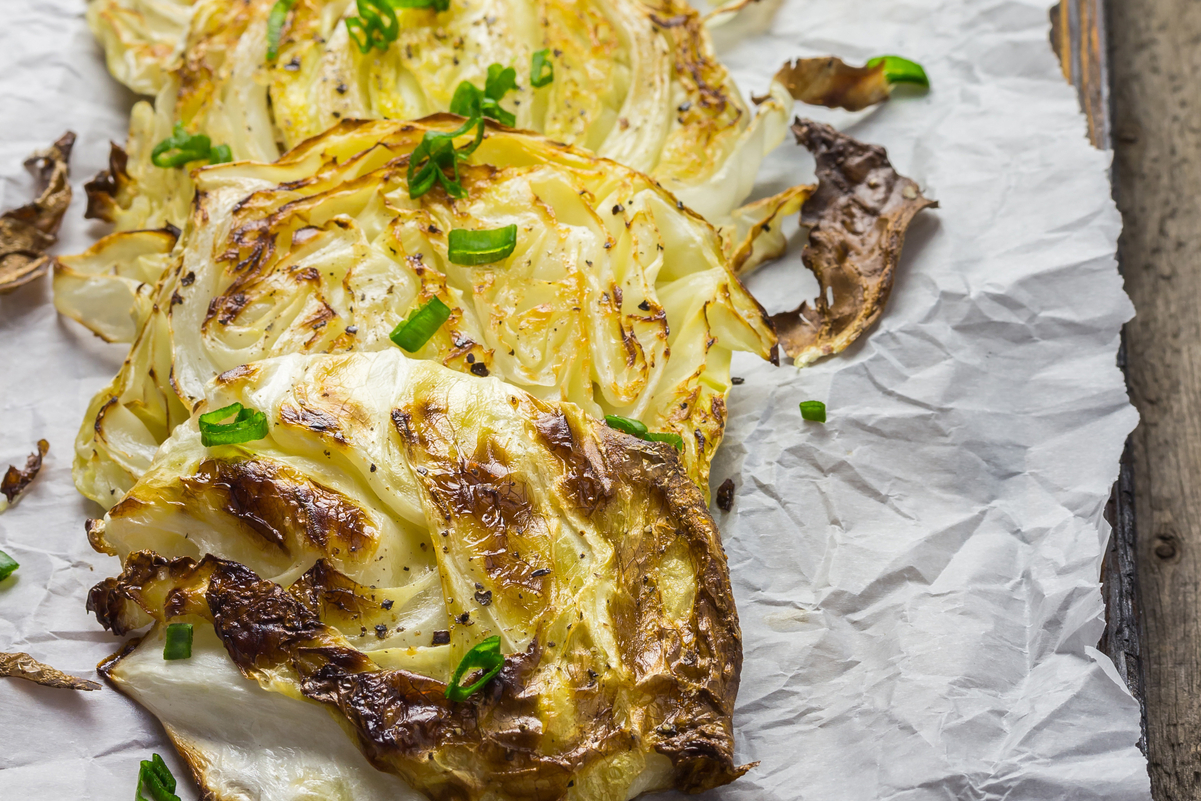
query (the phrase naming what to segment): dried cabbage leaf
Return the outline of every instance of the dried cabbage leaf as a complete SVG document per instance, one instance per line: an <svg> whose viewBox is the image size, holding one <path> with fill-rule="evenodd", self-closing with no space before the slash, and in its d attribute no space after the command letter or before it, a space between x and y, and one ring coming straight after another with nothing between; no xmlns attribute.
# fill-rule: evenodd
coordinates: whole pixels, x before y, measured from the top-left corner
<svg viewBox="0 0 1201 801"><path fill-rule="evenodd" d="M214 380L197 412L238 402L261 409L272 423L266 439L237 446L203 447L195 418L178 427L129 496L89 529L94 546L125 558L123 573L94 587L88 605L106 627L119 634L150 625L149 635L104 664L105 675L160 716L208 793L238 781L267 801L296 798L255 766L223 756L244 753L242 720L221 724L190 704L166 703L160 685L175 670L158 658L167 621L194 623L200 658L212 662L218 642L245 678L296 705L325 704L374 765L434 799L622 799L669 788L697 792L727 783L746 770L733 764L731 717L741 663L740 635L719 535L700 492L684 472L674 449L612 430L571 404L547 402L493 379L466 375L392 351L321 356L288 356L259 362ZM464 703L452 704L443 695L452 668L474 644L499 635L507 662L499 677ZM265 720L256 745L272 750L287 737ZM218 693L232 681L228 670L208 688Z"/></svg>
<svg viewBox="0 0 1201 801"><path fill-rule="evenodd" d="M852 67L836 57L826 57L799 59L786 63L776 74L772 82L784 85L793 98L807 104L858 111L886 100L890 97L891 87L885 76L885 65L881 63L873 67ZM770 98L755 97L756 102Z"/></svg>
<svg viewBox="0 0 1201 801"><path fill-rule="evenodd" d="M426 131L458 128L458 118L443 114L417 123L348 122L306 143L275 164L237 163L210 167L196 172L200 195L191 221L171 257L171 266L155 290L128 359L113 383L94 398L76 441L75 480L83 494L109 507L138 479L172 429L189 416L210 377L274 354L391 349L390 331L414 309L437 297L452 310L451 317L416 355L474 375L496 375L543 398L573 401L598 418L608 413L638 419L651 429L683 436L685 464L698 485L705 488L710 459L723 434L731 352L738 349L771 358L776 340L763 311L726 266L716 232L648 178L619 165L538 137L493 127L461 171L470 197L455 201L439 190L409 199L405 178L408 157ZM517 224L518 249L496 264L464 267L447 259L447 233L454 228L491 229ZM110 249L143 247L121 242L163 235L127 231L93 247L96 263ZM143 317L137 304L105 312L111 323ZM88 309L67 307L60 297L60 309L86 322Z"/></svg>
<svg viewBox="0 0 1201 801"><path fill-rule="evenodd" d="M56 242L58 229L70 202L72 194L69 182L69 159L76 135L68 131L48 149L34 154L25 164L34 172L41 190L39 197L33 202L0 215L0 294L8 293L31 282L47 272L52 261L45 251Z"/></svg>
<svg viewBox="0 0 1201 801"><path fill-rule="evenodd" d="M771 316L785 351L799 367L843 350L878 319L890 294L908 226L919 211L939 205L923 197L917 183L895 172L882 147L864 144L823 124L799 119L792 127L798 142L816 155L819 185L801 209L801 224L809 228L809 239L802 255L805 266L814 272L821 290L812 305L807 301L793 311Z"/></svg>
<svg viewBox="0 0 1201 801"><path fill-rule="evenodd" d="M101 685L96 682L72 676L34 659L27 654L18 652L0 653L0 677L19 678L50 688L89 691L101 690Z"/></svg>
<svg viewBox="0 0 1201 801"><path fill-rule="evenodd" d="M23 469L10 465L0 482L0 511L4 511L17 500L37 476L41 469L44 457L48 453L49 443L43 439L38 441L36 451L29 456Z"/></svg>

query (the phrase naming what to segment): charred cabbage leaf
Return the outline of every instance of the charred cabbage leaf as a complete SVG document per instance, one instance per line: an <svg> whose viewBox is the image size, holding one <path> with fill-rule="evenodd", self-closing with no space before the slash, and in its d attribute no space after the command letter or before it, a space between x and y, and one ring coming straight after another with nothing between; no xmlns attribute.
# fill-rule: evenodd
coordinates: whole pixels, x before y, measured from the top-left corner
<svg viewBox="0 0 1201 801"><path fill-rule="evenodd" d="M267 438L237 446L204 447L195 418L178 427L129 496L89 528L94 547L124 557L123 573L93 588L88 607L118 635L149 625L149 632L103 666L106 676L161 717L207 792L221 798L242 787L269 801L297 798L297 785L321 797L410 798L399 785L363 775L362 760L345 757L344 736L321 724L308 731L246 716L262 714L290 721L311 720L311 701L326 706L371 764L433 799L624 799L663 788L697 792L727 783L744 771L732 762L731 716L741 664L740 636L719 536L700 492L683 471L674 448L614 431L571 404L544 401L493 378L476 378L390 351L271 359L219 376L196 411L238 403L264 411L271 424ZM465 652L496 635L507 660L499 675L462 703L446 700L446 682ZM196 629L192 659L170 664L160 658L168 622L190 622ZM247 703L224 721L210 709L226 691ZM255 754L286 748L297 755L266 767Z"/></svg>
<svg viewBox="0 0 1201 801"><path fill-rule="evenodd" d="M10 465L0 481L0 513L16 502L40 472L44 458L49 450L49 443L43 439L38 441L36 451L28 456L24 468L19 468L14 465Z"/></svg>
<svg viewBox="0 0 1201 801"><path fill-rule="evenodd" d="M102 685L93 681L75 677L34 659L27 654L19 652L0 653L0 677L18 678L51 688L90 691L100 690Z"/></svg>
<svg viewBox="0 0 1201 801"><path fill-rule="evenodd" d="M129 358L112 384L93 399L76 443L75 481L84 494L109 507L144 473L159 445L191 412L213 375L275 354L391 350L390 332L414 310L437 298L451 310L451 316L414 355L476 376L495 375L542 398L573 401L598 418L608 413L637 419L653 431L681 435L688 472L702 488L724 427L731 351L741 350L771 357L776 339L761 309L727 268L716 232L642 174L532 135L493 128L460 171L469 197L455 201L439 189L411 200L406 183L408 157L427 131L453 131L459 118L445 115L414 123L350 122L306 143L275 164L235 163L200 170L198 205L160 283L150 296L105 266L118 250L158 261L171 240L160 231L115 234L74 263L72 281L107 281L129 304L84 305L89 294L59 308L109 336L140 324ZM492 264L462 267L447 259L448 231L517 225L517 247L509 257Z"/></svg>
<svg viewBox="0 0 1201 801"><path fill-rule="evenodd" d="M57 233L72 196L69 180L69 159L76 138L74 133L67 132L48 149L34 154L25 164L34 174L40 187L40 196L32 203L0 214L0 295L12 291L36 279L46 273L53 259L45 251L56 242Z"/></svg>

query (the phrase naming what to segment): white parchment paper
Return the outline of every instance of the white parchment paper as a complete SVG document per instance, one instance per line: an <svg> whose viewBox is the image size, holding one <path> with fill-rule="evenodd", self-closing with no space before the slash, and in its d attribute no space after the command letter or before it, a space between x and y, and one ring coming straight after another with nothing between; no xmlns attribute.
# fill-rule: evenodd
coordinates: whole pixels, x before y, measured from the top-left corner
<svg viewBox="0 0 1201 801"><path fill-rule="evenodd" d="M723 52L745 92L762 90L785 57L836 53L853 62L884 53L904 53L927 66L935 89L857 115L797 108L887 148L893 163L943 205L917 218L890 305L876 330L841 356L800 372L739 360L727 440L713 470L713 486L732 476L739 487L733 513L720 514L744 632L745 664L736 720L739 760L760 762L745 778L707 797L744 801L915 799L1148 799L1146 763L1138 751L1138 710L1107 658L1094 649L1103 628L1098 571L1109 528L1101 516L1125 437L1137 422L1115 362L1120 326L1133 314L1113 259L1120 222L1106 182L1109 157L1086 143L1084 121L1048 47L1048 0L787 0L766 29ZM89 397L113 375L125 353L55 315L47 282L0 299L0 463L21 463L41 436L53 446L43 473L22 503L0 517L0 546L22 565L0 588L0 650L22 650L85 677L116 644L83 610L87 589L118 566L87 547L82 521L98 511L75 493L70 477L71 444ZM80 134L73 165L76 186L104 165L108 138L123 140L130 95L110 79L82 18L83 0L0 0L0 206L25 203L31 190L20 160L70 128ZM140 760L157 750L184 776L157 721L111 689L84 695L0 680L0 798L128 800ZM811 176L812 160L790 143L772 155L761 176L763 192ZM796 255L754 277L752 290L773 301L782 285L806 286ZM81 250L104 230L83 220L80 191L63 228L61 251ZM801 421L799 400L825 400L830 420L825 426Z"/></svg>

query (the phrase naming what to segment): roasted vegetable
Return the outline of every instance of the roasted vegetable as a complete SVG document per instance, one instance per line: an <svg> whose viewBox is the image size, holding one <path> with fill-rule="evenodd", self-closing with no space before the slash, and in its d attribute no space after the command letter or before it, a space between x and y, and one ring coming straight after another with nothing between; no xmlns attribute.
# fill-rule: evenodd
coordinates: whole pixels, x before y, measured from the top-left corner
<svg viewBox="0 0 1201 801"><path fill-rule="evenodd" d="M101 685L94 681L77 678L36 660L27 654L18 652L0 653L0 677L18 678L51 688L90 691L101 690Z"/></svg>
<svg viewBox="0 0 1201 801"><path fill-rule="evenodd" d="M452 311L413 354L477 376L496 375L543 398L571 400L596 417L611 414L638 419L651 430L682 436L687 472L705 488L709 461L722 436L731 350L773 355L774 336L760 308L726 267L715 231L646 177L608 161L529 135L504 131L491 123L484 142L460 168L469 197L456 201L437 189L413 201L406 188L407 158L427 132L454 130L460 118L444 115L415 123L344 123L273 164L235 163L198 171L197 208L166 275L152 295L130 289L130 279L105 274L106 253L124 249L157 260L169 241L160 231L117 234L93 248L89 269L76 260L73 282L90 275L120 286L129 305L71 306L59 297L59 308L106 335L142 323L129 358L112 384L93 399L76 444L75 477L81 492L108 507L143 474L159 444L190 414L210 377L243 364L278 354L392 349L389 335L415 310L436 299ZM517 225L517 249L498 262L465 267L448 259L448 231L494 229Z"/></svg>
<svg viewBox="0 0 1201 801"><path fill-rule="evenodd" d="M347 119L413 119L450 109L456 91L464 80L483 90L491 64L517 71L517 87L499 105L516 127L541 132L552 139L583 147L647 173L710 220L726 215L750 193L761 158L784 139L791 101L782 84L754 115L715 56L701 17L683 0L451 0L444 12L392 2L382 17L395 14L394 39L363 52L345 23L373 4L330 0L301 0L286 10L273 59L269 40L274 0L195 0L91 0L87 18L105 48L112 74L136 91L155 96L155 105L138 104L132 116L127 158L117 154L107 180L93 186L93 209L125 230L185 224L192 191L187 172L153 167L150 150L172 135L175 124L230 146L233 158L266 161ZM544 53L538 77L530 74L538 53Z"/></svg>
<svg viewBox="0 0 1201 801"><path fill-rule="evenodd" d="M918 212L939 205L923 197L917 184L894 171L883 148L862 143L823 124L798 119L793 128L797 141L815 154L819 186L803 203L800 222L809 229L808 243L802 253L804 263L817 277L821 291L811 305L808 301L793 311L772 315L785 350L799 367L843 350L878 319L889 296L908 227Z"/></svg>
<svg viewBox="0 0 1201 801"><path fill-rule="evenodd" d="M25 163L34 173L39 185L40 196L30 204L0 214L0 294L5 294L33 281L46 273L52 260L45 252L57 240L57 233L72 196L69 180L69 161L76 134L67 132L47 150L36 153Z"/></svg>
<svg viewBox="0 0 1201 801"><path fill-rule="evenodd" d="M37 476L41 469L44 458L49 450L49 443L43 439L38 441L36 451L28 456L24 468L19 468L11 464L0 480L0 512L4 511L11 505L15 503Z"/></svg>
<svg viewBox="0 0 1201 801"><path fill-rule="evenodd" d="M309 767L324 754L341 754L345 735L327 722L304 728L313 701L327 706L370 761L432 799L623 799L672 787L693 793L727 783L746 770L733 764L731 716L741 665L740 635L719 537L700 492L682 470L674 448L617 432L571 405L544 401L497 380L468 376L391 351L270 359L217 378L197 412L238 403L265 411L271 432L259 442L205 448L196 417L177 428L137 486L89 533L96 548L125 557L124 572L93 589L88 607L118 635L151 624L148 634L105 664L106 676L161 717L207 792L220 799L241 792L269 801L306 797L372 799L411 796L372 776L364 763L340 756L323 770ZM451 675L473 648L497 636L504 660L497 675L470 695L446 691ZM195 636L190 659L169 663L162 659L167 625L193 623ZM231 694L240 699L236 715L216 715ZM287 759L262 760L262 752L289 754Z"/></svg>

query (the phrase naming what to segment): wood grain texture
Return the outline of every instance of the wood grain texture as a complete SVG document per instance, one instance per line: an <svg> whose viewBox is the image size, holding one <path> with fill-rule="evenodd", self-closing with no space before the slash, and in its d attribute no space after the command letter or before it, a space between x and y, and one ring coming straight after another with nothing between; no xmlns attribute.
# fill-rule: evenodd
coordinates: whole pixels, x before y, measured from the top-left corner
<svg viewBox="0 0 1201 801"><path fill-rule="evenodd" d="M1145 695L1144 629L1141 620L1141 606L1137 564L1137 545L1132 446L1128 441L1119 469L1119 479L1114 488L1106 513L1113 530L1102 564L1102 592L1105 605L1106 627L1098 647L1112 659L1120 675L1140 705L1142 714L1140 748L1147 753L1147 713ZM1106 23L1107 17L1102 0L1064 0L1051 9L1051 42L1060 59L1065 78L1076 87L1089 125L1090 140L1099 148L1110 147L1111 115ZM1126 368L1124 344L1119 354L1120 367Z"/></svg>
<svg viewBox="0 0 1201 801"><path fill-rule="evenodd" d="M1113 91L1116 195L1126 223L1120 253L1127 288L1139 313L1126 330L1128 375L1133 399L1143 418L1133 437L1134 485L1139 534L1138 559L1146 631L1147 733L1153 795L1160 801L1182 801L1201 798L1201 531L1201 251L1201 87L1196 76L1201 65L1201 3L1196 0L1111 0L1108 7Z"/></svg>

